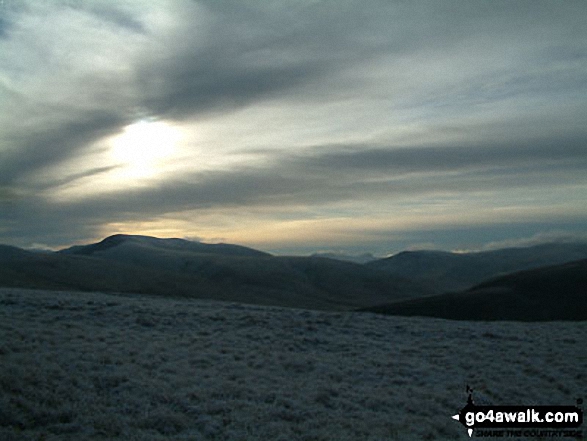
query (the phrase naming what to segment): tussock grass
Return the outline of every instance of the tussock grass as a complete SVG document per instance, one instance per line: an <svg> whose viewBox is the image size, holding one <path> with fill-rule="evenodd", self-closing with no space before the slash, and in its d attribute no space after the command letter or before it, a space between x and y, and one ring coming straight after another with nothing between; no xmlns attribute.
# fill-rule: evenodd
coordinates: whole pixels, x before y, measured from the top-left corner
<svg viewBox="0 0 587 441"><path fill-rule="evenodd" d="M461 425L449 418L465 404L465 384L471 385L480 395L497 404L574 404L576 398L586 396L587 355L584 347L587 323L456 322L432 319L383 316L367 313L339 312L335 313L254 306L198 300L167 299L144 296L0 289L0 440L69 440L94 439L155 440L314 440L469 439Z"/></svg>

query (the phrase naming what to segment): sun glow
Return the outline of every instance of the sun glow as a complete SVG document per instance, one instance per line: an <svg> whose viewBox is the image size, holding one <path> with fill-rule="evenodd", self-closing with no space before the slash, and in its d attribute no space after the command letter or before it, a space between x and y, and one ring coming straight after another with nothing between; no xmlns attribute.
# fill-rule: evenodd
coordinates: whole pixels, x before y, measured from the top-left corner
<svg viewBox="0 0 587 441"><path fill-rule="evenodd" d="M132 179L148 178L157 175L164 162L173 156L176 150L176 144L181 140L181 134L179 130L162 121L154 121L144 120L132 124L126 127L123 132L112 140L110 153L113 160L122 166L117 173L121 178Z"/></svg>

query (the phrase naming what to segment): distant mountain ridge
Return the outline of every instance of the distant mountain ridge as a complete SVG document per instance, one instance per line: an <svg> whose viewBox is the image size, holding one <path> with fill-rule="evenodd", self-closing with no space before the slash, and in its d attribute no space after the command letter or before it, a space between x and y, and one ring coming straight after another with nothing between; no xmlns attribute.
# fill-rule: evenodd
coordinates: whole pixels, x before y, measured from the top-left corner
<svg viewBox="0 0 587 441"><path fill-rule="evenodd" d="M441 291L454 291L463 290L491 278L518 271L564 263L587 258L587 243L548 243L524 248L507 248L498 250L464 253L458 253L442 251L406 251L387 258L374 261L366 264L367 266L384 271L394 275L398 275L436 286Z"/></svg>
<svg viewBox="0 0 587 441"><path fill-rule="evenodd" d="M558 265L518 272L490 280L464 291L408 300L367 308L366 311L381 313L389 315L414 316L427 316L441 318L463 320L506 320L529 321L570 320L587 320L587 259Z"/></svg>
<svg viewBox="0 0 587 441"><path fill-rule="evenodd" d="M388 313L414 313L437 316L441 310L461 311L456 318L467 319L551 319L545 310L557 311L551 297L569 303L556 293L555 286L568 286L553 275L548 281L541 276L555 272L543 268L572 260L587 259L587 244L548 244L532 247L473 253L454 253L438 251L404 252L389 258L361 264L318 256L301 257L273 255L238 245L224 244L208 244L180 239L162 239L153 237L117 234L95 243L75 246L55 252L34 252L0 244L0 286L63 290L121 292L211 299L254 304L328 310L367 310ZM542 296L535 297L539 305L520 300L529 296L527 286L534 286ZM510 306L512 311L521 308L514 315L505 313L498 306L491 307L491 302ZM578 306L583 300L570 283L568 290ZM573 281L583 283L580 274L563 273ZM477 311L492 311L496 309L500 311L489 318ZM530 317L522 311L534 309L542 311ZM535 268L522 277L516 271L528 268ZM502 276L508 283L495 285ZM548 296L540 289L550 285ZM462 300L460 309L454 302L453 298ZM532 278L542 282L533 285ZM521 286L515 280L526 280Z"/></svg>
<svg viewBox="0 0 587 441"><path fill-rule="evenodd" d="M96 243L68 248L54 253L36 253L15 249L0 255L0 286L11 286L50 289L71 289L87 291L119 291L174 296L183 296L280 306L314 309L342 310L379 304L384 302L417 295L431 294L429 290L412 281L352 263L323 258L303 257L279 257L238 245L220 244L205 244L178 239L161 239L145 236L115 235Z"/></svg>
<svg viewBox="0 0 587 441"><path fill-rule="evenodd" d="M346 261L363 264L377 260L371 253L365 253L357 255L353 255L349 254L333 252L318 252L311 255L311 257L320 257L332 259L337 260Z"/></svg>
<svg viewBox="0 0 587 441"><path fill-rule="evenodd" d="M269 256L270 254L250 248L238 245L234 245L221 243L217 244L208 244L176 238L158 238L149 236L117 234L108 237L97 243L86 245L78 245L58 251L61 253L68 254L91 255L96 253L103 252L124 244L132 244L164 249L189 251L201 253L232 255Z"/></svg>

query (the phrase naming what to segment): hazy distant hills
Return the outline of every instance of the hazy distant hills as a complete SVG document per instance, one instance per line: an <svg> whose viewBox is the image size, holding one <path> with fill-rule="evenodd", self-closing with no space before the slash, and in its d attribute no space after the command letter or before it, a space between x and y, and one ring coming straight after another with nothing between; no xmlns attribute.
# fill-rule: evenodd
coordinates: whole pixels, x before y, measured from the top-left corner
<svg viewBox="0 0 587 441"><path fill-rule="evenodd" d="M587 244L551 244L532 247L463 254L433 251L404 252L392 257L362 264L317 256L303 257L275 256L243 246L224 244L206 244L179 239L162 239L145 236L115 235L93 244L73 247L56 252L32 252L9 246L0 246L0 286L61 290L120 292L213 299L255 304L329 310L352 310L364 308L383 313L429 315L451 318L540 320L554 316L572 318L577 317L573 309L586 309L580 292L585 292L585 259L579 263L543 268L547 266L587 258ZM540 269L520 273L515 271L536 267ZM500 274L513 273L508 276L496 279Z"/></svg>
<svg viewBox="0 0 587 441"><path fill-rule="evenodd" d="M377 258L371 254L367 253L356 255L347 254L343 253L331 252L321 252L312 254L312 257L320 257L332 259L357 263L363 264L377 260Z"/></svg>
<svg viewBox="0 0 587 441"><path fill-rule="evenodd" d="M369 308L369 311L393 315L416 316L428 316L440 318L468 320L505 320L528 321L563 320L587 320L587 259L574 262L518 272L485 282L465 291L403 301L392 304Z"/></svg>
<svg viewBox="0 0 587 441"><path fill-rule="evenodd" d="M558 244L545 244L524 248L510 248L484 252L456 253L437 251L406 251L388 258L367 263L368 267L385 271L390 274L397 275L433 285L442 292L463 290L497 276L523 270L564 263L587 258L587 243L560 243Z"/></svg>
<svg viewBox="0 0 587 441"><path fill-rule="evenodd" d="M413 296L419 296L432 293L415 282L354 263L311 257L277 257L242 246L223 244L209 245L177 239L160 239L143 236L114 235L96 244L74 247L54 253L36 253L5 246L0 253L0 286L6 286L51 289L71 289L89 291L115 291L192 297L291 307L339 310L375 305Z"/></svg>

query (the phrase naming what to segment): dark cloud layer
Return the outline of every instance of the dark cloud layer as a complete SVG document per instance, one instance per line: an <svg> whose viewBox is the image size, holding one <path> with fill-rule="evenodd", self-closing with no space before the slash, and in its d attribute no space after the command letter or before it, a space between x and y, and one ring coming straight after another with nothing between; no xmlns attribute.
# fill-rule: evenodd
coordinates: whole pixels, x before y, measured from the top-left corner
<svg viewBox="0 0 587 441"><path fill-rule="evenodd" d="M412 146L408 148L370 148L363 146L331 146L317 150L327 150L324 154L295 159L302 168L335 170L346 173L358 170L369 173L380 172L394 174L398 173L448 171L502 167L539 166L543 164L570 163L582 166L587 166L587 152L584 138L556 138L518 143L453 146Z"/></svg>
<svg viewBox="0 0 587 441"><path fill-rule="evenodd" d="M264 166L256 168L244 167L236 170L198 173L176 179L170 178L151 187L130 189L69 203L48 204L40 200L28 199L5 209L9 219L43 219L44 227L60 229L63 218L86 229L112 221L138 221L142 218L157 218L171 212L217 208L241 209L252 206L275 208L285 205L325 206L329 204L352 201L371 201L375 205L384 200L392 204L397 200L427 197L444 197L475 198L478 193L495 195L521 188L538 189L564 185L570 186L583 184L587 161L587 152L577 140L554 141L556 149L549 148L550 143L516 146L432 147L394 149L367 149L363 146L325 147L314 149L313 154L282 156L276 156ZM94 169L87 174L98 174L106 170ZM66 179L73 180L81 176L71 176Z"/></svg>
<svg viewBox="0 0 587 441"><path fill-rule="evenodd" d="M57 164L64 160L74 156L94 141L110 134L118 132L123 121L115 114L91 114L63 124L37 131L33 130L26 133L14 134L8 139L8 143L18 146L7 151L0 151L0 184L9 185L19 178L25 178L45 167Z"/></svg>

